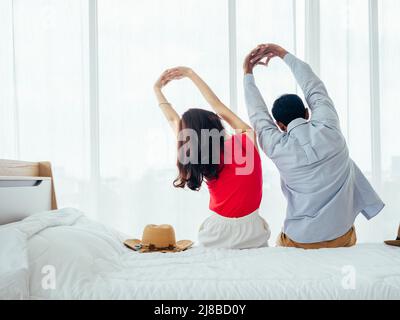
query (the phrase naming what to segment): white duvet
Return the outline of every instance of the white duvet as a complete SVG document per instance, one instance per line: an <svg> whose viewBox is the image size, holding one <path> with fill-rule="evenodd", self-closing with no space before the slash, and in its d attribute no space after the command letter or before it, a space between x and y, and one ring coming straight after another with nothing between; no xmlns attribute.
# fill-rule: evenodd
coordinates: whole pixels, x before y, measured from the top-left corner
<svg viewBox="0 0 400 320"><path fill-rule="evenodd" d="M300 249L278 248L267 248L238 251L196 248L180 253L163 254L159 253L145 254L136 253L124 247L122 235L84 217L82 213L73 209L64 209L59 211L42 213L30 217L20 222L0 227L0 299L7 299L400 299L400 249L379 244L364 244L351 248L305 251Z"/></svg>

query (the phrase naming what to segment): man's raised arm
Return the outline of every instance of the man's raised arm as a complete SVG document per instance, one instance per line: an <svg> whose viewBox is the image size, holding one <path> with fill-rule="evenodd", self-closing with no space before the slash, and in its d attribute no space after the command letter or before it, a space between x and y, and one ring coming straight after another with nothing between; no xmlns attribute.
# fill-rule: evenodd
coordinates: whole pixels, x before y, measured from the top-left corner
<svg viewBox="0 0 400 320"><path fill-rule="evenodd" d="M337 112L324 84L313 71L309 65L288 52L280 46L273 44L265 44L259 46L260 48L257 54L257 58L267 58L266 62L258 63L267 66L270 60L275 57L279 57L284 60L291 70L303 92L306 100L312 112L312 120L323 121L329 121L338 123L339 121Z"/></svg>
<svg viewBox="0 0 400 320"><path fill-rule="evenodd" d="M275 124L269 112L265 102L255 82L253 74L253 68L260 61L254 58L257 49L254 49L246 58L244 64L244 87L245 99L250 122L257 135L259 141L259 145L267 156L272 157L275 146L280 140L282 134Z"/></svg>
<svg viewBox="0 0 400 320"><path fill-rule="evenodd" d="M312 112L312 120L323 121L327 121L339 122L338 114L324 84L314 72L308 64L289 53L285 55L284 60L291 70L303 92L306 100Z"/></svg>

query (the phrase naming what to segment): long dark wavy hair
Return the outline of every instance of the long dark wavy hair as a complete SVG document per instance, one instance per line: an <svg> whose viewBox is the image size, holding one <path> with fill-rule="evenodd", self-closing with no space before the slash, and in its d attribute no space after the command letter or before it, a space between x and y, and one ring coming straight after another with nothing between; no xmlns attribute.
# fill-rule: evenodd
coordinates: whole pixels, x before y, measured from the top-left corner
<svg viewBox="0 0 400 320"><path fill-rule="evenodd" d="M177 165L179 173L173 184L176 188L185 188L186 186L190 189L196 191L200 190L204 178L209 181L217 178L222 168L220 162L212 161L217 157L220 161L220 157L224 150L224 127L218 115L209 111L201 109L190 109L182 115L179 126L179 132L185 129L190 129L194 131L199 139L196 144L189 147L197 149L197 163L190 162L186 164L182 164L179 157L179 153L184 151L183 145L193 143L189 138L185 141L178 141L178 154ZM212 135L205 137L201 134L204 128L218 134L219 143L213 143ZM208 146L208 153L201 154L205 150L203 146Z"/></svg>

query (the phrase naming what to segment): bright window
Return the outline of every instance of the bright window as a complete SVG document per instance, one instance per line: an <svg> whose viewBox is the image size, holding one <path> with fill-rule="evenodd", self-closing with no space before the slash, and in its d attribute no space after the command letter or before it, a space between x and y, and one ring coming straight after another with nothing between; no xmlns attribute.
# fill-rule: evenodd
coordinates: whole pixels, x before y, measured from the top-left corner
<svg viewBox="0 0 400 320"><path fill-rule="evenodd" d="M370 103L369 50L369 40L368 1L360 0L340 0L334 1L320 0L321 12L320 18L321 22L321 77L324 81L338 111L340 117L342 130L347 139L352 157L364 172L371 178L371 148Z"/></svg>
<svg viewBox="0 0 400 320"><path fill-rule="evenodd" d="M5 50L0 50L2 57L0 64L6 67L6 75L0 80L7 90L0 90L2 98L0 109L5 115L6 124L2 129L0 156L6 158L17 158L25 160L50 160L54 163L57 176L56 186L61 205L78 206L85 209L91 209L87 199L89 180L89 170L90 164L87 151L90 143L88 135L88 107L87 54L88 41L87 34L87 2L78 0L39 1L21 0L1 1L1 14L5 18L0 20L0 42L5 44ZM2 148L5 140L5 149Z"/></svg>
<svg viewBox="0 0 400 320"><path fill-rule="evenodd" d="M152 88L154 82L165 69L176 66L185 65L192 67L207 81L223 101L229 104L228 14L226 7L226 2L209 0L201 1L171 0L125 1L100 0L98 10L99 34L100 145L101 193L99 211L102 220L115 225L125 231L140 233L146 223L172 223L183 235L193 237L202 220L207 216L208 195L206 190L196 193L176 189L171 186L177 174L175 163L176 145L174 136L157 105ZM183 113L186 109L196 107L206 108L206 103L188 79L170 84L166 89L166 96L176 108L179 113ZM117 220L113 211L118 213Z"/></svg>

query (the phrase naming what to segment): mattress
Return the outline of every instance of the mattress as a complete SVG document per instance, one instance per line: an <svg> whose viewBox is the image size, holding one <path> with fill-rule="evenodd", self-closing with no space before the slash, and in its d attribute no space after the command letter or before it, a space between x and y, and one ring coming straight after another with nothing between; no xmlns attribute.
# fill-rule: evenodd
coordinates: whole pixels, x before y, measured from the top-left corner
<svg viewBox="0 0 400 320"><path fill-rule="evenodd" d="M265 248L245 250L208 249L197 247L178 253L161 253L141 254L130 250L122 244L125 236L101 224L86 218L83 213L73 209L64 209L56 211L39 213L19 222L0 227L0 299L7 299L212 299L400 299L400 249L382 244L361 244L351 248L308 250L289 248Z"/></svg>

